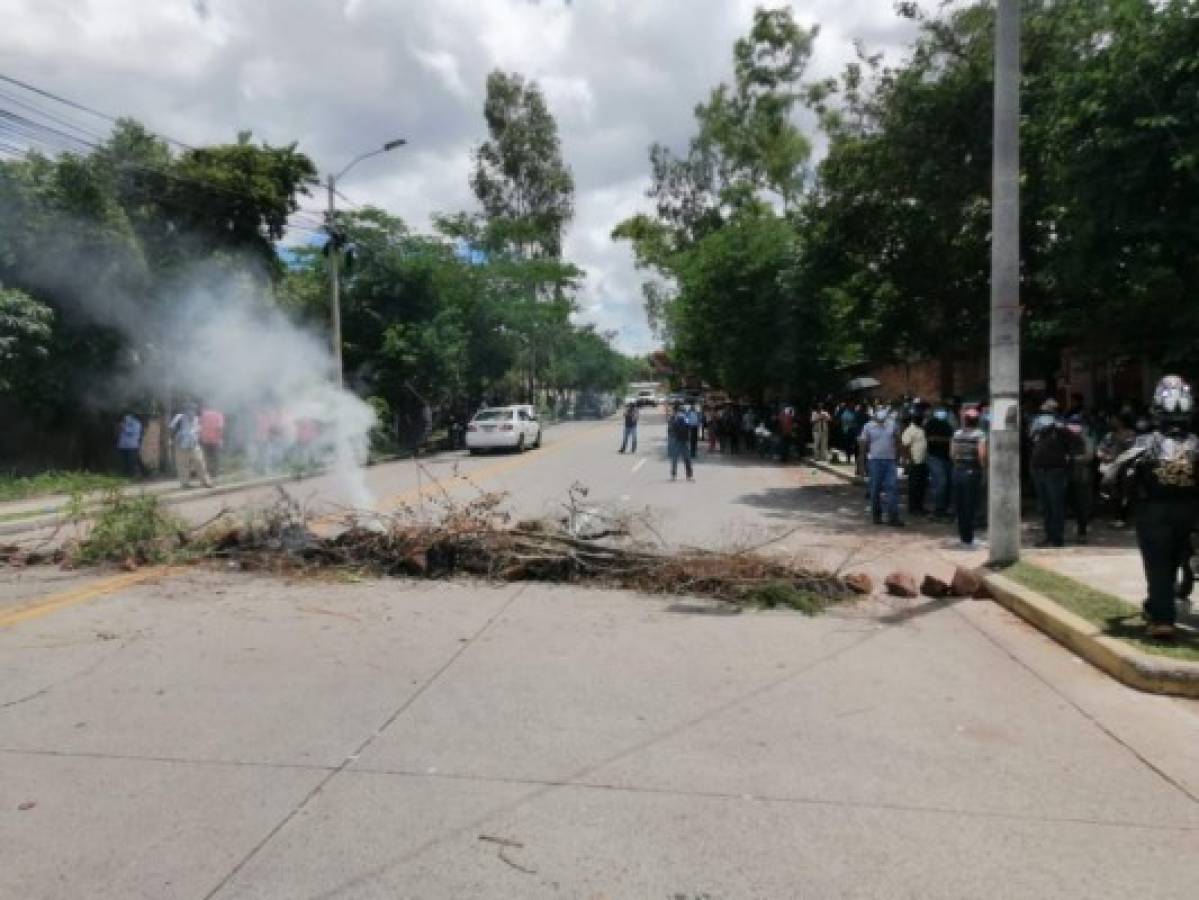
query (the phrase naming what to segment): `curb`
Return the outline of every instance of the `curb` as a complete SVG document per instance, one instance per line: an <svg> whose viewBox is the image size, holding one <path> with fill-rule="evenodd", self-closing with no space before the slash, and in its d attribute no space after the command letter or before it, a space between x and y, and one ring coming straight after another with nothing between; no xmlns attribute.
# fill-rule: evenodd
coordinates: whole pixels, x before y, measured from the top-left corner
<svg viewBox="0 0 1199 900"><path fill-rule="evenodd" d="M158 495L163 505L172 506L195 500L221 496L240 491L292 483L298 483L327 474L326 470L320 469L298 477L292 474L274 476L230 483L193 491L184 491L176 488L157 491L150 490L148 485L139 490L136 486L127 493L131 496ZM64 520L61 514L65 506L55 510L31 517L0 523L0 536L15 535L63 524ZM410 459L411 456L397 454L375 458L364 466L369 468L388 463ZM93 513L95 508L87 508L84 513Z"/></svg>
<svg viewBox="0 0 1199 900"><path fill-rule="evenodd" d="M831 464L808 459L805 462L810 466L826 473L837 477L849 483L856 485L863 486L867 483L866 479L853 473L844 470Z"/></svg>
<svg viewBox="0 0 1199 900"><path fill-rule="evenodd" d="M996 601L1102 671L1126 685L1146 692L1199 699L1199 663L1166 659L1141 652L1119 640L1103 634L1100 627L1063 608L1042 595L999 574L991 574L984 577L984 583Z"/></svg>

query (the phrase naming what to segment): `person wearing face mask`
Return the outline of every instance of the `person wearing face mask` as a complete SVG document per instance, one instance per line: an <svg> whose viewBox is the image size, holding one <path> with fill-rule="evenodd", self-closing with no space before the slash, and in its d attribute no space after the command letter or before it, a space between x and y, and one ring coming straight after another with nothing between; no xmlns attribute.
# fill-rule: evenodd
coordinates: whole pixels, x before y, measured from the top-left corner
<svg viewBox="0 0 1199 900"><path fill-rule="evenodd" d="M947 410L943 407L935 410L925 426L928 454L927 459L932 497L933 515L939 518L947 518L949 514L950 498L950 481L952 469L950 454L950 446L954 433Z"/></svg>
<svg viewBox="0 0 1199 900"><path fill-rule="evenodd" d="M866 450L869 475L871 510L874 524L882 524L882 499L885 494L887 505L887 520L892 526L900 527L904 525L899 512L897 459L899 442L895 419L884 405L875 410L873 419L863 431L863 440Z"/></svg>

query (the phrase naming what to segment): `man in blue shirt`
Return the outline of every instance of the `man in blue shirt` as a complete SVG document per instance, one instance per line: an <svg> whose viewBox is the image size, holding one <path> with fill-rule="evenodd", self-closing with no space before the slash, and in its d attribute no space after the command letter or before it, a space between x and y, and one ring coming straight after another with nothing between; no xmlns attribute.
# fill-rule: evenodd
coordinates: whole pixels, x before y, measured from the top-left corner
<svg viewBox="0 0 1199 900"><path fill-rule="evenodd" d="M898 452L897 428L894 418L884 406L875 411L874 419L866 425L863 431L863 440L867 454L870 488L870 500L874 524L882 524L882 495L887 495L887 517L890 524L897 527L903 526L899 511L897 458Z"/></svg>
<svg viewBox="0 0 1199 900"><path fill-rule="evenodd" d="M700 414L693 403L688 405L685 415L689 431L689 451L691 459L695 459L697 454L699 432L701 421Z"/></svg>
<svg viewBox="0 0 1199 900"><path fill-rule="evenodd" d="M678 463L682 460L688 482L693 480L692 459L689 450L689 444L691 432L687 414L676 404L668 423L668 451L671 467L671 481L676 480Z"/></svg>

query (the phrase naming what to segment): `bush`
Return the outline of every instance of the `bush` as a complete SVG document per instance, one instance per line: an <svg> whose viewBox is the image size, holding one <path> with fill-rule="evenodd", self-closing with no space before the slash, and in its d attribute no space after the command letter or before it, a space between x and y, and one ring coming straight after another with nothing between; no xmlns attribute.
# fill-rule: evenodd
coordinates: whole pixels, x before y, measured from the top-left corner
<svg viewBox="0 0 1199 900"><path fill-rule="evenodd" d="M175 558L186 542L187 526L182 520L165 508L157 496L148 494L128 496L117 490L111 490L103 499L99 507L88 511L84 495L76 494L72 499L68 517L77 524L91 521L86 536L76 543L70 552L70 557L78 563L92 565L108 562L161 563Z"/></svg>

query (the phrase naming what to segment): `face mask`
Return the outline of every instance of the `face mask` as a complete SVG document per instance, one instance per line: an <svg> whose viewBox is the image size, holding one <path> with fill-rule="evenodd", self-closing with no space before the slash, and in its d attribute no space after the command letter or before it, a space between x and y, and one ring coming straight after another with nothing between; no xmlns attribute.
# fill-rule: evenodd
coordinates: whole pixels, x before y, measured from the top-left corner
<svg viewBox="0 0 1199 900"><path fill-rule="evenodd" d="M934 412L934 418L938 420L944 421L949 417L946 411L942 409L939 409Z"/></svg>
<svg viewBox="0 0 1199 900"><path fill-rule="evenodd" d="M875 413L875 420L880 423L884 423L887 418L887 414L885 410L881 410Z"/></svg>

